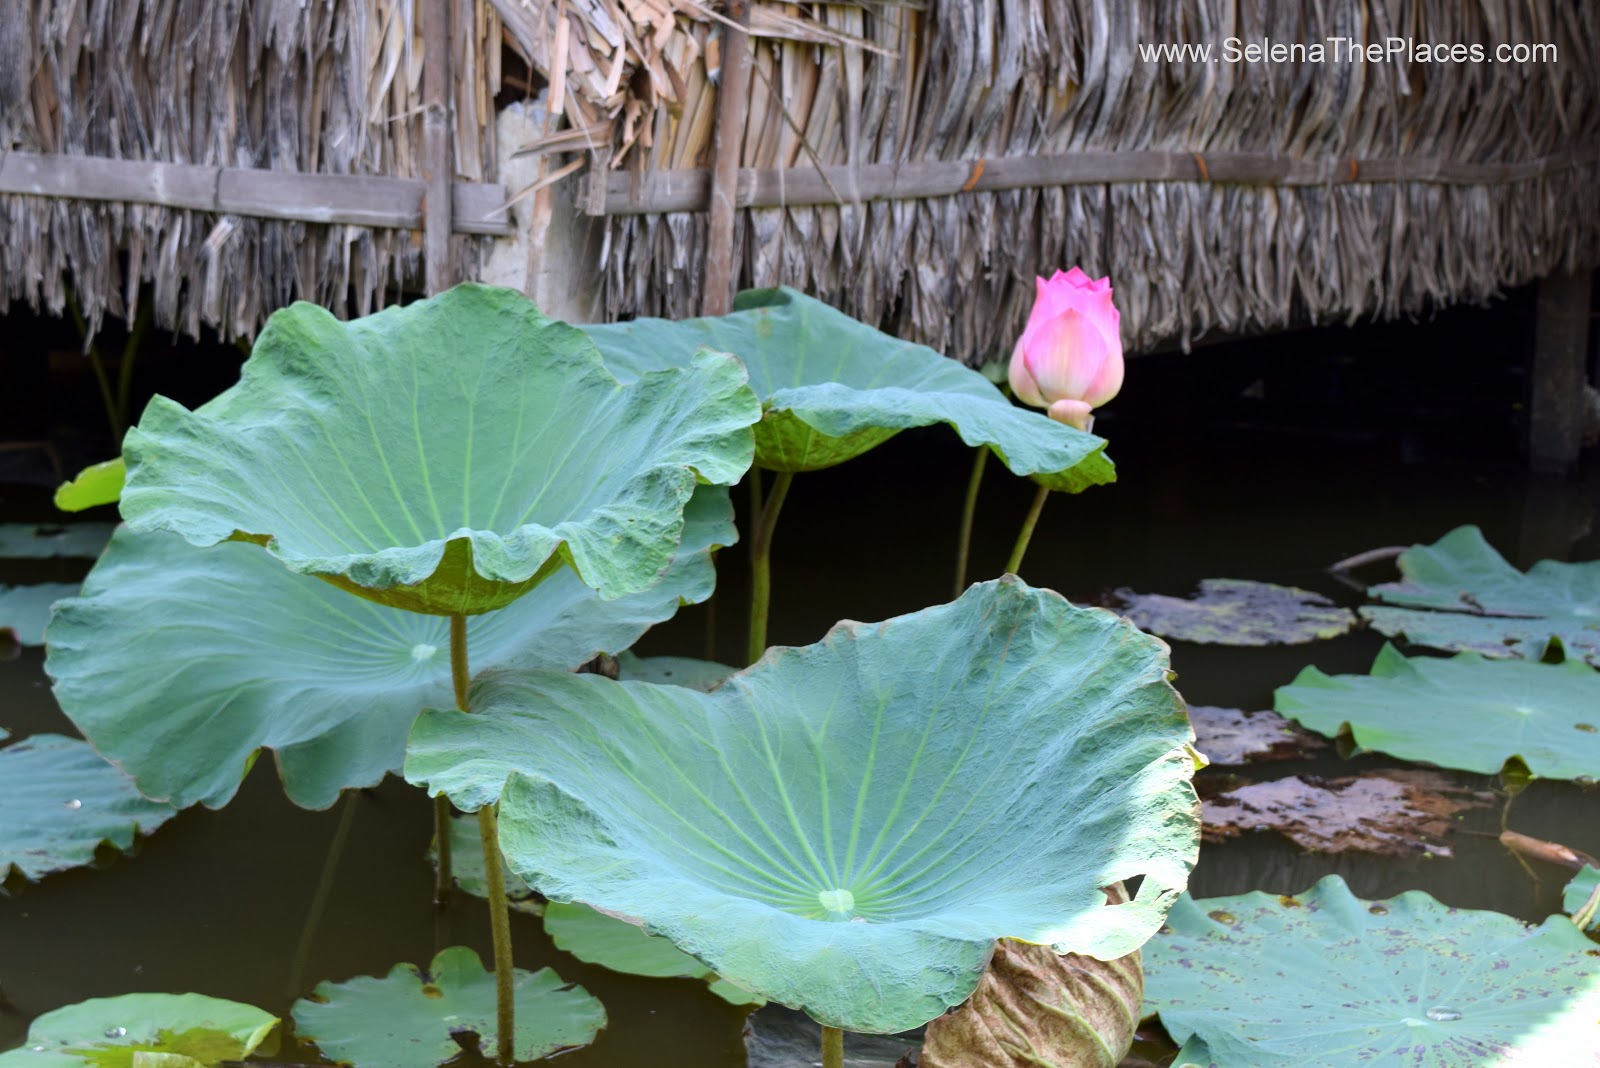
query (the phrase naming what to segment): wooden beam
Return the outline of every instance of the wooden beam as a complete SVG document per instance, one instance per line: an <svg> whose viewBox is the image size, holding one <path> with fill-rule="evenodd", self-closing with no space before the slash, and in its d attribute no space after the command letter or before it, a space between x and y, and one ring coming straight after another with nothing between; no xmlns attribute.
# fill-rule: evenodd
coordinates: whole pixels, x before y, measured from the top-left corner
<svg viewBox="0 0 1600 1068"><path fill-rule="evenodd" d="M0 193L130 203L281 220L415 230L423 228L424 180L370 175L315 174L66 155L48 155L12 151L0 153ZM509 213L501 209L508 198L499 184L453 182L451 222L455 232L498 236L510 233Z"/></svg>
<svg viewBox="0 0 1600 1068"><path fill-rule="evenodd" d="M454 273L450 248L452 227L452 203L451 186L454 168L454 154L451 125L450 74L451 34L449 0L424 0L418 6L423 46L423 140L421 164L426 190L423 201L425 287L429 295L438 294L454 284Z"/></svg>
<svg viewBox="0 0 1600 1068"><path fill-rule="evenodd" d="M1296 159L1264 154L1235 152L1201 153L1174 151L1085 152L1068 155L836 166L798 166L788 169L741 169L736 179L736 207L833 204L885 199L919 199L967 192L1126 182L1195 182L1282 186L1316 186L1380 182L1421 182L1435 184L1501 184L1529 179L1600 160L1592 148L1514 163L1478 163L1431 158L1345 159ZM710 198L711 172L702 169L612 172L605 176L605 214L644 214L706 210ZM588 206L596 201L592 187L577 199Z"/></svg>
<svg viewBox="0 0 1600 1068"><path fill-rule="evenodd" d="M741 171L739 165L744 145L750 75L750 45L748 29L751 8L748 0L728 0L728 19L722 30L722 61L717 96L717 112L714 136L714 166L707 179L703 197L709 211L707 246L702 295L702 315L721 316L731 310L736 273L733 243L737 193Z"/></svg>
<svg viewBox="0 0 1600 1068"><path fill-rule="evenodd" d="M1591 277L1588 272L1554 274L1539 281L1534 348L1529 378L1528 451L1531 466L1541 471L1564 471L1575 465L1581 453L1586 401L1588 332Z"/></svg>

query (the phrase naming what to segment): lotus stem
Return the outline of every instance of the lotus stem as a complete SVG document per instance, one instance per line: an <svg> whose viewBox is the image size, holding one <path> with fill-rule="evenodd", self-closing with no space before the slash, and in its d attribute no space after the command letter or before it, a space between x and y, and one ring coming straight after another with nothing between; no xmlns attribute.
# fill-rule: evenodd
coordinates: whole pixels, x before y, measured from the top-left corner
<svg viewBox="0 0 1600 1068"><path fill-rule="evenodd" d="M752 531L750 557L751 571L751 606L747 652L747 663L754 663L765 651L771 587L770 553L774 528L793 479L793 472L778 472L774 480L770 496L764 502L759 469L751 468Z"/></svg>
<svg viewBox="0 0 1600 1068"><path fill-rule="evenodd" d="M987 446L980 446L976 452L965 496L959 534L953 593L958 598L965 588L977 499L990 450Z"/></svg>
<svg viewBox="0 0 1600 1068"><path fill-rule="evenodd" d="M434 798L434 837L436 858L435 905L440 909L447 907L453 890L453 864L450 825L453 807L446 795L440 794ZM450 650L453 691L457 708L467 712L467 694L470 677L465 616L457 614L450 616Z"/></svg>
<svg viewBox="0 0 1600 1068"><path fill-rule="evenodd" d="M496 806L491 802L478 810L478 817L488 887L495 967L497 1014L497 1044L496 1059L502 1066L514 1063L514 1043L515 1035L512 948L508 905L498 837Z"/></svg>
<svg viewBox="0 0 1600 1068"><path fill-rule="evenodd" d="M1034 499L1020 531L1009 560L1005 569L1005 573L1018 574L1046 499L1050 490L1041 484L1037 489Z"/></svg>
<svg viewBox="0 0 1600 1068"><path fill-rule="evenodd" d="M843 1068L843 1030L823 1025L821 1033L821 1060L822 1068Z"/></svg>

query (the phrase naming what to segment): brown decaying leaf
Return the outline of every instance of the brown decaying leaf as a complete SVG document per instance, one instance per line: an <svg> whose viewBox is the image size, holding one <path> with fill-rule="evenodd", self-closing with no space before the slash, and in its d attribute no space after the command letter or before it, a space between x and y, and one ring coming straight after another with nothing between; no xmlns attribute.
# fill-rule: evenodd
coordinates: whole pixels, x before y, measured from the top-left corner
<svg viewBox="0 0 1600 1068"><path fill-rule="evenodd" d="M1361 852L1395 856L1422 854L1445 857L1452 851L1441 841L1453 828L1453 817L1465 810L1492 805L1494 794L1463 787L1442 773L1426 770L1389 770L1356 776L1326 779L1292 776L1273 781L1247 784L1203 801L1203 841L1217 842L1262 829L1279 832L1307 850L1326 853Z"/></svg>
<svg viewBox="0 0 1600 1068"><path fill-rule="evenodd" d="M1326 740L1269 711L1248 712L1239 709L1209 706L1190 706L1188 712L1196 737L1195 747L1215 765L1238 765L1256 762L1298 759L1329 744Z"/></svg>
<svg viewBox="0 0 1600 1068"><path fill-rule="evenodd" d="M1002 938L976 991L964 1004L928 1024L919 1068L1043 1068L1114 1068L1129 1051L1139 1022L1143 991L1142 956L1137 952L1112 961L1055 952L1049 947ZM1127 899L1120 886L1106 892L1113 902Z"/></svg>

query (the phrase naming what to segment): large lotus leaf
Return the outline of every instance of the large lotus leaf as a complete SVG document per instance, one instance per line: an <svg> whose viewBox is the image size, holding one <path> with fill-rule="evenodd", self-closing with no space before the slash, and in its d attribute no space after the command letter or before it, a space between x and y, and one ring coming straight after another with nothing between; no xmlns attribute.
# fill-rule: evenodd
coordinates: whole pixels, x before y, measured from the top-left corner
<svg viewBox="0 0 1600 1068"><path fill-rule="evenodd" d="M253 1006L194 994L143 993L88 1000L51 1011L33 1020L23 1047L0 1055L0 1068L193 1068L212 1068L222 1062L242 1060L261 1045L277 1025L277 1018Z"/></svg>
<svg viewBox="0 0 1600 1068"><path fill-rule="evenodd" d="M1589 941L1564 918L1555 916L1536 929L1498 913L1447 908L1421 891L1372 904L1356 899L1341 879L1332 875L1301 896L1287 898L1261 893L1196 901L1186 896L1172 911L1166 928L1145 947L1147 1011L1155 1011L1176 1041L1198 1033L1219 1065L1259 1068L1327 1068L1388 1063L1434 1068L1480 1065L1571 1066L1600 1064L1600 977Z"/></svg>
<svg viewBox="0 0 1600 1068"><path fill-rule="evenodd" d="M39 583L30 585L12 586L0 585L0 631L8 631L19 644L33 646L44 644L47 625L51 617L52 606L63 599L71 597L79 591L77 584L59 583Z"/></svg>
<svg viewBox="0 0 1600 1068"><path fill-rule="evenodd" d="M298 1035L313 1042L328 1057L359 1068L433 1068L456 1058L463 1049L456 1036L476 1035L477 1041L464 1043L480 1051L496 1049L497 1026L495 978L471 948L456 945L438 952L425 973L413 964L397 964L385 978L357 977L343 983L320 983L311 998L297 1001L293 1010ZM544 968L535 973L514 969L515 1054L518 1061L536 1060L559 1050L587 1045L607 1022L603 1005L582 988L564 982L552 969Z"/></svg>
<svg viewBox="0 0 1600 1068"><path fill-rule="evenodd" d="M1105 957L1122 956L1144 942L1188 879L1198 837L1191 737L1181 700L1167 683L1167 648L1109 612L1077 607L1009 577L973 586L956 602L878 624L843 623L812 647L775 649L712 692L545 672L496 672L477 679L470 714L431 709L414 726L406 776L472 810L501 796L502 846L513 868L552 900L579 900L665 935L734 984L848 1030L890 1034L925 1022L972 993L999 936ZM1135 901L1107 907L1101 887L1138 876L1143 880Z"/></svg>
<svg viewBox="0 0 1600 1068"><path fill-rule="evenodd" d="M122 850L131 846L136 834L152 832L176 813L171 806L142 798L131 781L79 739L47 734L37 735L0 748L0 884L13 868L32 881L49 873L90 863L99 844L109 843Z"/></svg>
<svg viewBox="0 0 1600 1068"><path fill-rule="evenodd" d="M137 531L172 530L199 547L230 539L257 540L291 569L387 604L434 614L479 613L503 607L567 564L607 599L649 589L671 561L696 481L734 484L749 467L759 406L739 362L726 354L706 353L622 387L581 332L547 318L515 291L466 284L433 298L346 323L305 302L275 313L256 342L238 384L193 412L158 396L123 442L128 471L121 512Z"/></svg>
<svg viewBox="0 0 1600 1068"><path fill-rule="evenodd" d="M734 353L744 361L766 412L756 430L756 464L771 470L797 472L827 468L866 452L902 429L943 423L952 426L969 445L992 447L1013 471L1056 489L1072 492L1114 481L1114 468L1103 452L1105 441L1010 403L984 376L930 349L889 336L795 290L785 288L741 293L731 315L678 321L648 319L582 328L599 346L611 368L626 378L685 363L701 346Z"/></svg>
<svg viewBox="0 0 1600 1068"><path fill-rule="evenodd" d="M1232 579L1203 579L1197 595L1188 599L1156 594L1141 594L1125 589L1116 591L1129 617L1139 628L1171 639L1206 644L1253 646L1302 643L1340 636L1356 625L1356 615L1315 593L1294 587Z"/></svg>
<svg viewBox="0 0 1600 1068"><path fill-rule="evenodd" d="M125 461L119 457L91 465L81 471L70 481L59 486L54 495L54 504L60 511L73 512L116 502L120 499L126 476Z"/></svg>
<svg viewBox="0 0 1600 1068"><path fill-rule="evenodd" d="M112 533L112 524L104 523L41 524L27 523L0 523L0 558L27 558L78 557L92 559L98 556Z"/></svg>
<svg viewBox="0 0 1600 1068"><path fill-rule="evenodd" d="M1371 597L1403 608L1366 607L1361 612L1375 628L1388 635L1404 634L1408 641L1437 648L1476 651L1486 655L1538 657L1550 637L1559 637L1570 653L1600 666L1600 561L1574 564L1551 560L1538 561L1526 574L1516 569L1488 544L1478 527L1464 525L1429 546L1413 546L1397 558L1403 581L1376 586L1367 591Z"/></svg>
<svg viewBox="0 0 1600 1068"><path fill-rule="evenodd" d="M1333 737L1347 727L1357 747L1440 766L1492 774L1517 757L1536 778L1589 779L1600 777L1600 674L1575 660L1558 664L1487 660L1469 652L1447 659L1425 657L1407 658L1387 644L1380 652L1369 675L1328 676L1314 667L1306 667L1292 683L1275 691L1276 710L1311 729Z"/></svg>
<svg viewBox="0 0 1600 1068"><path fill-rule="evenodd" d="M122 529L88 578L81 597L63 603L51 625L47 663L60 705L100 751L132 774L145 794L184 806L201 802L216 808L231 799L258 748L275 749L286 791L302 807L327 808L344 788L371 785L401 765L409 727L421 708L451 699L447 621L347 596L332 586L290 572L253 544L227 543L201 550L170 534L138 534ZM711 549L736 539L727 489L704 485L689 504L680 554L660 583L641 593L607 602L565 570L505 609L468 620L469 658L474 669L511 665L572 669L602 651L620 651L683 604L705 600L715 583Z"/></svg>

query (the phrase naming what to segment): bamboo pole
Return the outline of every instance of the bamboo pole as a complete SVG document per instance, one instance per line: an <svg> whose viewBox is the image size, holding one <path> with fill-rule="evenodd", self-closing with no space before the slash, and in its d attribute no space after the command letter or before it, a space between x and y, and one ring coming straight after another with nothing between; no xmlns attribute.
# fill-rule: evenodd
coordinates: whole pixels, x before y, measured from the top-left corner
<svg viewBox="0 0 1600 1068"><path fill-rule="evenodd" d="M748 0L728 0L729 24L725 26L714 145L714 165L710 174L708 239L701 312L708 316L725 314L730 310L736 277L733 242L736 196L747 113L750 54L748 28L750 13Z"/></svg>
<svg viewBox="0 0 1600 1068"><path fill-rule="evenodd" d="M452 201L451 189L454 167L450 96L450 59L451 49L450 0L424 0L421 9L421 28L424 47L423 72L424 105L422 170L427 187L424 199L424 251L427 291L431 295L441 292L453 284L450 250Z"/></svg>

